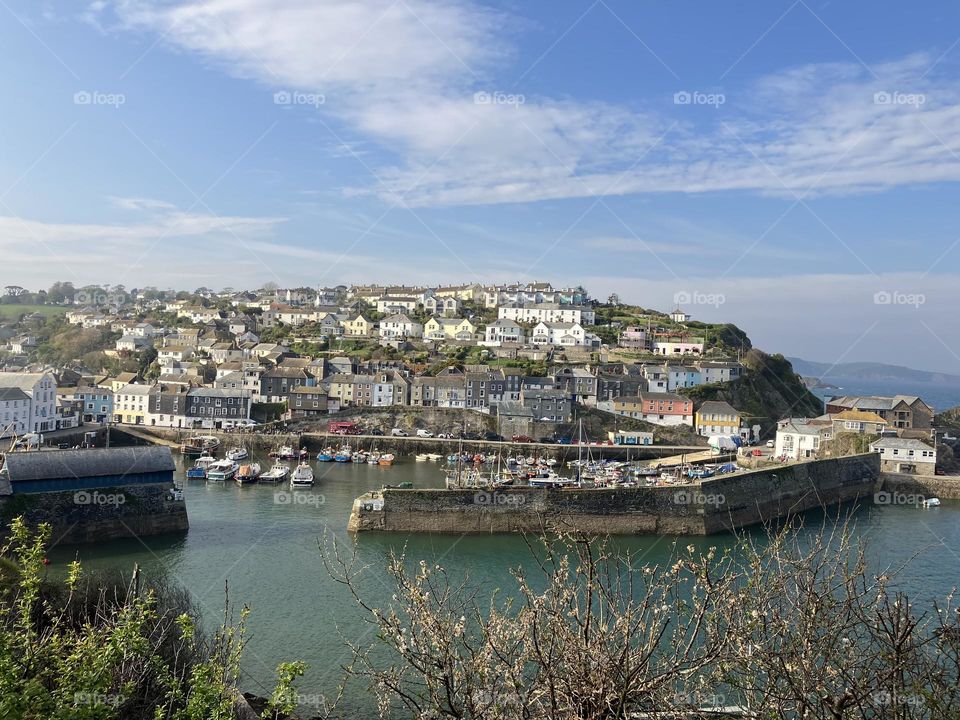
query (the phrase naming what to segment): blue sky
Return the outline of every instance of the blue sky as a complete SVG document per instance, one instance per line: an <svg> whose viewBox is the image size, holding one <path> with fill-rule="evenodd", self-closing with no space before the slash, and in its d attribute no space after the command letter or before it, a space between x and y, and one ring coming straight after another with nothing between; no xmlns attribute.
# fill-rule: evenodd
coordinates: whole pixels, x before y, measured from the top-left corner
<svg viewBox="0 0 960 720"><path fill-rule="evenodd" d="M960 163L960 6L942 1L921 11L896 2L443 2L419 0L113 0L57 2L6 0L0 4L0 98L0 283L39 287L60 280L183 288L303 284L548 280L666 310L679 296L696 318L737 322L765 349L828 362L878 359L960 373L960 329L955 321Z"/></svg>

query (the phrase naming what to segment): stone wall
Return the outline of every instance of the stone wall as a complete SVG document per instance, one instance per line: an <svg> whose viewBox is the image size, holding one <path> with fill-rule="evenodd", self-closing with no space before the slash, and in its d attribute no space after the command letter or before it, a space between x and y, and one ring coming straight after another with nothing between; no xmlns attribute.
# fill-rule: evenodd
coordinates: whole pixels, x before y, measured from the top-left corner
<svg viewBox="0 0 960 720"><path fill-rule="evenodd" d="M143 537L175 532L185 532L189 525L185 502L175 497L172 486L165 484L111 487L92 490L20 494L0 499L0 536L6 533L11 518L21 515L33 526L46 522L53 526L52 541L56 544L85 543L127 537Z"/></svg>
<svg viewBox="0 0 960 720"><path fill-rule="evenodd" d="M872 454L797 464L709 480L697 485L655 487L558 490L518 487L493 490L413 490L389 489L365 495L355 501L349 523L350 531L434 532L438 533L538 531L567 529L596 534L709 534L760 523L808 510L872 495L879 473L879 456Z"/></svg>
<svg viewBox="0 0 960 720"><path fill-rule="evenodd" d="M936 497L942 499L960 500L960 476L950 476L914 475L883 472L878 485L878 492L899 493L926 498Z"/></svg>

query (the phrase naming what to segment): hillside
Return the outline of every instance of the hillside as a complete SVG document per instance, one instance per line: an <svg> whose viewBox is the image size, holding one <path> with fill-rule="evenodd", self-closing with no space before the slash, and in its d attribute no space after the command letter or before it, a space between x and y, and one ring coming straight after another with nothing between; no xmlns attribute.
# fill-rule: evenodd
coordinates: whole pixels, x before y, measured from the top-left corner
<svg viewBox="0 0 960 720"><path fill-rule="evenodd" d="M935 415L934 420L934 426L938 428L944 428L960 432L960 406L949 409Z"/></svg>
<svg viewBox="0 0 960 720"><path fill-rule="evenodd" d="M725 401L747 415L746 422L751 425L760 424L764 435L770 435L775 428L777 420L786 417L816 417L823 413L823 402L809 391L788 360L781 355L770 355L753 348L742 359L746 372L741 378L731 383L705 385L680 391L698 402L709 400Z"/></svg>

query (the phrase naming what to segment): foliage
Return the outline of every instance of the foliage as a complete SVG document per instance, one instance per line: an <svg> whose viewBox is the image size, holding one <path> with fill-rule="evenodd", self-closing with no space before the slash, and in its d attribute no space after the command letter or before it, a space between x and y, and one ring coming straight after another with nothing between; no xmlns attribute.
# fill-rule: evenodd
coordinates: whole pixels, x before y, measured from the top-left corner
<svg viewBox="0 0 960 720"><path fill-rule="evenodd" d="M554 720L622 720L639 717L703 718L705 706L741 706L753 717L771 720L865 720L876 718L947 720L960 714L960 696L954 691L960 676L960 630L951 601L934 613L923 613L892 588L895 571L878 576L868 572L863 547L853 542L848 528L841 524L812 533L791 526L754 541L747 537L726 551L675 548L669 561L660 567L643 563L643 553L613 550L608 542L565 534L530 546L536 572L512 571L516 586L511 599L479 594L466 577L454 578L438 565L408 565L403 555L392 555L388 569L395 592L389 607L370 606L358 588L356 559L342 557L335 541L322 548L327 570L350 590L378 636L372 645L354 645L347 676L363 679L377 696L381 717Z"/></svg>
<svg viewBox="0 0 960 720"><path fill-rule="evenodd" d="M72 563L64 582L45 582L44 557L51 527L43 525L33 534L19 517L11 522L9 540L2 550L0 597L0 717L21 719L224 720L232 719L248 609L244 607L235 623L227 600L223 623L208 643L196 627L189 601L168 586L145 583L136 569L128 585L99 586L86 582L79 562ZM277 693L290 697L294 680L305 671L302 663L280 665Z"/></svg>

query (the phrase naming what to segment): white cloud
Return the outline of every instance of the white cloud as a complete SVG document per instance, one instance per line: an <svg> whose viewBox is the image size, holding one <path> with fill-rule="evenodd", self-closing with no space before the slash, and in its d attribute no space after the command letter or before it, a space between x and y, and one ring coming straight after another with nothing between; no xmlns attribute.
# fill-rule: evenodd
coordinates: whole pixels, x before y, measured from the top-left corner
<svg viewBox="0 0 960 720"><path fill-rule="evenodd" d="M515 77L518 68L506 69L510 54L503 27L517 27L517 21L463 0L440 2L436 0L202 0L116 0L112 6L123 27L154 32L175 46L196 53L232 74L256 80L271 89L289 87L326 94L323 110L343 120L362 139L377 143L398 161L372 163L382 181L374 187L354 188L353 193L373 192L415 206L481 204L642 193L739 191L783 195L794 193L835 194L881 190L895 186L960 180L960 93L950 84L925 75L934 58L921 53L867 69L855 62L804 65L761 78L750 87L730 88L726 103L715 111L675 105L668 96L641 111L604 103L530 96L521 104L475 103L474 91L496 91L496 70ZM923 104L874 102L876 93L921 95Z"/></svg>

